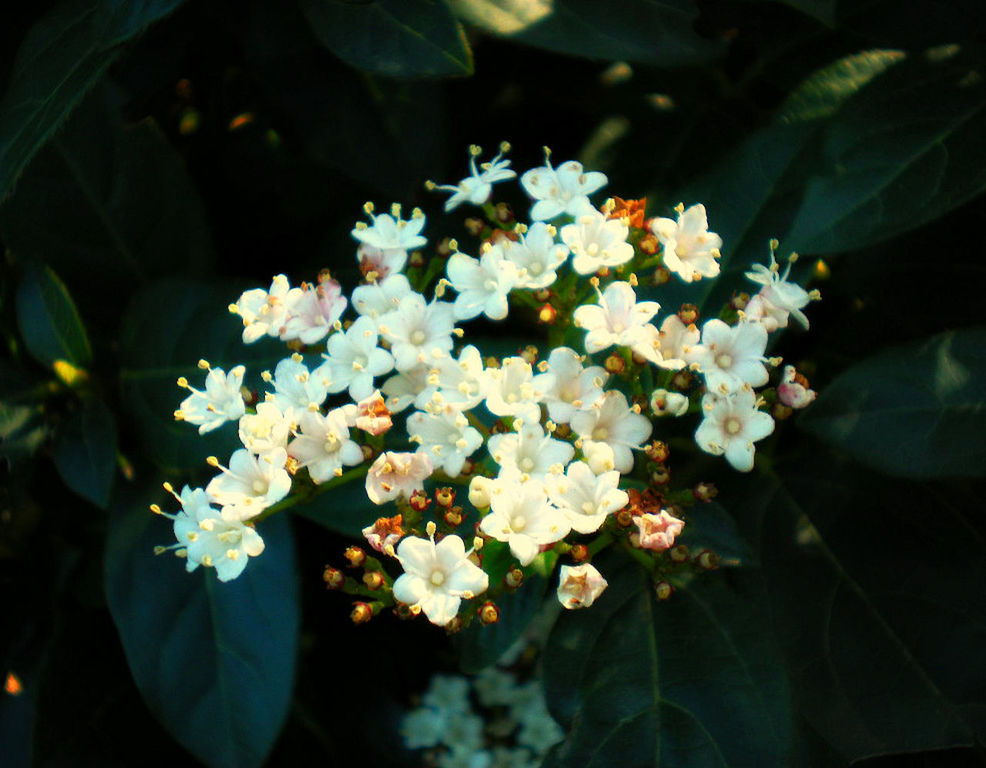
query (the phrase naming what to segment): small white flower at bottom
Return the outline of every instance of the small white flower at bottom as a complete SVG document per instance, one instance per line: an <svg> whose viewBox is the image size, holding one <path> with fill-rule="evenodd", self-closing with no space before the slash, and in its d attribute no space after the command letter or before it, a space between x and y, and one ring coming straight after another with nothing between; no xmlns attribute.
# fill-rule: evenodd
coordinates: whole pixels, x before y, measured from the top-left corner
<svg viewBox="0 0 986 768"><path fill-rule="evenodd" d="M722 398L710 393L704 396L702 404L704 419L695 432L696 442L702 450L714 455L724 455L729 463L739 471L750 471L754 464L754 442L764 438L774 431L774 422L770 415L757 409L756 396L752 390L741 390L731 395Z"/></svg>
<svg viewBox="0 0 986 768"><path fill-rule="evenodd" d="M577 566L561 566L559 576L559 585L557 591L558 598L563 607L567 609L577 609L591 606L609 584L595 567L587 563Z"/></svg>

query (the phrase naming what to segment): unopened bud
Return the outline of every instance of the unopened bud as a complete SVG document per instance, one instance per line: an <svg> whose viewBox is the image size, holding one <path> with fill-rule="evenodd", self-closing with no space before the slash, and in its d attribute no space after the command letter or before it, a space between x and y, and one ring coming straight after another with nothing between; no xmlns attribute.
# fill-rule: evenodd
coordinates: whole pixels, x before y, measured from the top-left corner
<svg viewBox="0 0 986 768"><path fill-rule="evenodd" d="M323 579L328 589L336 590L341 589L345 582L345 577L343 573L337 569L329 566L326 566L323 572Z"/></svg>
<svg viewBox="0 0 986 768"><path fill-rule="evenodd" d="M660 266L655 271L652 280L653 280L653 284L658 286L666 284L671 280L671 273L665 266Z"/></svg>
<svg viewBox="0 0 986 768"><path fill-rule="evenodd" d="M537 289L534 293L534 297L537 302L543 303L548 302L552 295L551 289L546 288Z"/></svg>
<svg viewBox="0 0 986 768"><path fill-rule="evenodd" d="M496 203L495 210L496 219L501 223L506 224L514 221L514 214L510 205L504 202Z"/></svg>
<svg viewBox="0 0 986 768"><path fill-rule="evenodd" d="M690 557L690 552L688 546L683 544L680 544L673 547L669 551L669 556L672 561L679 564L687 561Z"/></svg>
<svg viewBox="0 0 986 768"><path fill-rule="evenodd" d="M469 234L475 237L480 237L486 227L486 223L483 219L475 217L470 217L465 220L464 224L466 229Z"/></svg>
<svg viewBox="0 0 986 768"><path fill-rule="evenodd" d="M369 462L375 458L375 452L373 448L369 445L364 444L360 446L363 456L365 462Z"/></svg>
<svg viewBox="0 0 986 768"><path fill-rule="evenodd" d="M656 237L652 234L648 233L639 241L638 246L642 253L649 255L653 255L657 253L659 247L659 243Z"/></svg>
<svg viewBox="0 0 986 768"><path fill-rule="evenodd" d="M618 525L625 528L631 525L633 517L629 507L624 507L617 512L615 517Z"/></svg>
<svg viewBox="0 0 986 768"><path fill-rule="evenodd" d="M498 622L500 613L498 608L492 601L487 601L479 608L477 612L480 622L484 625L490 625Z"/></svg>
<svg viewBox="0 0 986 768"><path fill-rule="evenodd" d="M683 369L677 372L676 372L671 381L672 387L677 390L682 391L689 389L694 381L694 376L687 369Z"/></svg>
<svg viewBox="0 0 986 768"><path fill-rule="evenodd" d="M538 348L533 345L527 345L520 351L519 355L524 361L533 366L537 362L538 356Z"/></svg>
<svg viewBox="0 0 986 768"><path fill-rule="evenodd" d="M663 464L658 466L652 470L650 475L651 483L656 486L661 486L667 484L670 478L670 474L668 468Z"/></svg>
<svg viewBox="0 0 986 768"><path fill-rule="evenodd" d="M366 559L366 554L364 550L357 546L350 546L345 550L344 555L351 567L356 568L361 567L364 563Z"/></svg>
<svg viewBox="0 0 986 768"><path fill-rule="evenodd" d="M432 501L422 489L416 489L411 494L409 498L409 504L414 511L423 512L431 505Z"/></svg>
<svg viewBox="0 0 986 768"><path fill-rule="evenodd" d="M399 620L405 621L415 618L421 611L415 611L410 605L401 602L397 602L394 607L393 611Z"/></svg>
<svg viewBox="0 0 986 768"><path fill-rule="evenodd" d="M588 547L583 544L576 544L571 547L570 553L569 553L574 561L580 563L585 562L589 557L589 552Z"/></svg>
<svg viewBox="0 0 986 768"><path fill-rule="evenodd" d="M644 449L645 455L652 461L658 463L663 463L669 458L669 450L667 444L661 441L656 440L646 445Z"/></svg>
<svg viewBox="0 0 986 768"><path fill-rule="evenodd" d="M670 598L674 591L673 586L668 582L663 580L655 583L654 588L655 595L658 600L663 601Z"/></svg>
<svg viewBox="0 0 986 768"><path fill-rule="evenodd" d="M693 495L696 500L704 502L710 501L718 495L718 490L714 484L707 482L699 482L693 489Z"/></svg>
<svg viewBox="0 0 986 768"><path fill-rule="evenodd" d="M451 487L442 487L435 490L435 500L439 506L446 508L450 508L453 504L455 500L456 494L455 490Z"/></svg>
<svg viewBox="0 0 986 768"><path fill-rule="evenodd" d="M626 363L623 357L614 353L608 356L605 360L604 365L606 371L611 374L616 375L623 373L626 367Z"/></svg>
<svg viewBox="0 0 986 768"><path fill-rule="evenodd" d="M564 423L562 424L557 424L553 433L553 436L560 439L566 439L571 436L572 432L570 425Z"/></svg>
<svg viewBox="0 0 986 768"><path fill-rule="evenodd" d="M524 582L524 575L521 569L514 567L507 571L506 575L504 577L504 581L507 587L514 589L518 588Z"/></svg>
<svg viewBox="0 0 986 768"><path fill-rule="evenodd" d="M381 572L377 571L370 571L363 574L362 581L366 587L371 590L377 590L383 586L385 580Z"/></svg>
<svg viewBox="0 0 986 768"><path fill-rule="evenodd" d="M475 462L471 458L467 458L464 462L459 474L462 477L470 477L473 473L475 469Z"/></svg>
<svg viewBox="0 0 986 768"><path fill-rule="evenodd" d="M791 408L777 401L771 408L771 416L777 421L782 421L787 419L791 416L793 412Z"/></svg>
<svg viewBox="0 0 986 768"><path fill-rule="evenodd" d="M739 293L734 293L731 298L730 303L731 308L738 311L744 310L750 301L750 295L744 291Z"/></svg>
<svg viewBox="0 0 986 768"><path fill-rule="evenodd" d="M414 251L409 256L408 265L412 268L423 268L425 265L425 258L422 252L418 251Z"/></svg>
<svg viewBox="0 0 986 768"><path fill-rule="evenodd" d="M557 318L557 310L549 303L545 303L538 309L538 322L542 324L553 324Z"/></svg>
<svg viewBox="0 0 986 768"><path fill-rule="evenodd" d="M371 606L364 602L355 602L350 617L353 623L357 625L369 622L373 616L373 611Z"/></svg>
<svg viewBox="0 0 986 768"><path fill-rule="evenodd" d="M478 509L484 509L490 506L490 494L492 487L492 480L486 476L476 475L470 482L468 493L469 502Z"/></svg>
<svg viewBox="0 0 986 768"><path fill-rule="evenodd" d="M454 616L445 626L446 635L454 635L461 631L463 627L463 622L459 616Z"/></svg>
<svg viewBox="0 0 986 768"><path fill-rule="evenodd" d="M678 312L679 319L687 326L696 323L699 318L699 311L697 306L693 304L687 303L681 306Z"/></svg>
<svg viewBox="0 0 986 768"><path fill-rule="evenodd" d="M696 559L698 565L705 570L714 570L718 568L720 563L720 557L713 551L707 549L700 552Z"/></svg>
<svg viewBox="0 0 986 768"><path fill-rule="evenodd" d="M454 528L458 526L463 521L462 507L455 506L447 510L444 514L443 518L446 524Z"/></svg>

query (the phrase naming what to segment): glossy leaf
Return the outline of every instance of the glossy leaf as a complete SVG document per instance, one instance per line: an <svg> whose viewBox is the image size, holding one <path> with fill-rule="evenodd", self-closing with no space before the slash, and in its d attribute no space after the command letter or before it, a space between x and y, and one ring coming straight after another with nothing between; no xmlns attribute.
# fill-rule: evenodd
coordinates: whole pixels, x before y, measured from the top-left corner
<svg viewBox="0 0 986 768"><path fill-rule="evenodd" d="M296 513L315 522L333 532L358 540L363 538L362 529L373 524L375 520L382 516L391 516L396 513L389 507L380 507L372 503L366 495L365 479L361 477L351 482L323 493L310 502L295 508Z"/></svg>
<svg viewBox="0 0 986 768"><path fill-rule="evenodd" d="M722 567L735 567L756 565L755 558L748 544L743 538L732 515L724 509L720 503L710 502L695 505L688 510L685 527L677 542L688 546L694 554L704 549L710 549L720 557Z"/></svg>
<svg viewBox="0 0 986 768"><path fill-rule="evenodd" d="M18 405L0 401L0 457L11 463L33 456L42 445L49 431L45 422L42 406L35 404Z"/></svg>
<svg viewBox="0 0 986 768"><path fill-rule="evenodd" d="M100 400L88 399L83 405L59 430L52 449L52 457L61 478L74 492L103 509L108 504L116 467L117 451L117 429L114 415Z"/></svg>
<svg viewBox="0 0 986 768"><path fill-rule="evenodd" d="M696 34L693 27L697 12L694 5L684 0L630 0L619 3L600 3L593 0L563 0L531 2L524 0L451 0L452 9L463 21L496 35L554 52L606 60L620 60L664 66L682 66L712 60L722 52L722 46Z"/></svg>
<svg viewBox="0 0 986 768"><path fill-rule="evenodd" d="M248 367L244 386L260 389L260 373L267 368L273 370L277 362L290 354L285 346L273 340L264 339L250 345L241 344L242 323L227 311L229 303L236 300L244 286L183 281L161 281L135 295L123 322L120 378L125 412L142 440L145 456L168 472L177 473L203 467L206 457L213 455L225 460L239 444L236 424L229 423L205 435L200 435L196 426L174 420L173 413L188 393L176 385L177 379L184 375L192 386L201 388L205 373L196 366L202 358L227 371L239 363Z"/></svg>
<svg viewBox="0 0 986 768"><path fill-rule="evenodd" d="M154 557L153 546L174 540L169 522L146 511L148 498L130 492L115 500L104 562L107 601L122 642L133 677L150 710L183 745L205 764L218 768L249 768L262 765L284 723L290 706L299 631L299 608L296 567L288 519L282 514L257 527L265 542L265 552L250 561L241 576L227 583L219 582L211 568L186 573L183 561L168 555Z"/></svg>
<svg viewBox="0 0 986 768"><path fill-rule="evenodd" d="M20 48L8 88L0 107L0 201L7 196L21 172L39 149L44 145L123 50L125 45L147 27L168 14L181 4L181 0L77 0L59 4L33 27Z"/></svg>
<svg viewBox="0 0 986 768"><path fill-rule="evenodd" d="M986 375L986 328L976 328L946 333L916 344L895 348L853 365L823 389L817 401L800 417L798 426L886 474L908 478L986 475L986 392L982 386Z"/></svg>
<svg viewBox="0 0 986 768"><path fill-rule="evenodd" d="M356 3L343 0L303 0L301 6L315 34L321 43L347 63L359 69L393 77L442 76L467 75L473 72L472 55L461 26L452 14L444 0L374 0Z"/></svg>
<svg viewBox="0 0 986 768"><path fill-rule="evenodd" d="M0 209L0 229L8 246L21 257L35 258L53 266L70 285L86 285L90 303L118 301L120 292L149 279L182 270L195 274L211 260L211 243L203 209L181 160L150 121L126 129L110 93L99 88L75 113L66 126L36 158L19 183L16 193Z"/></svg>
<svg viewBox="0 0 986 768"><path fill-rule="evenodd" d="M768 618L755 602L754 579L726 580L722 574L706 575L677 590L670 601L657 602L648 577L636 562L618 552L595 563L610 584L589 610L562 612L544 652L544 677L551 713L569 731L566 741L554 751L545 765L588 767L618 765L677 767L692 766L788 765L792 730L786 682L772 638L762 628Z"/></svg>
<svg viewBox="0 0 986 768"><path fill-rule="evenodd" d="M19 328L26 347L33 357L46 366L52 366L56 360L64 360L77 366L88 366L92 359L92 351L87 334L73 300L61 279L49 268L39 265L32 265L26 270L17 292L17 314Z"/></svg>

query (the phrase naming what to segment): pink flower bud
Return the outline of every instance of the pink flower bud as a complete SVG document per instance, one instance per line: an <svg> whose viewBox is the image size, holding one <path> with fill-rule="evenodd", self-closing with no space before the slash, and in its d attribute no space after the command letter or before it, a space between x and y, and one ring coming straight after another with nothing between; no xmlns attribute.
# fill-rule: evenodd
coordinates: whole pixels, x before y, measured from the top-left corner
<svg viewBox="0 0 986 768"><path fill-rule="evenodd" d="M566 609L576 609L591 606L609 584L595 567L587 563L577 566L561 566L559 584L557 592L558 599Z"/></svg>
<svg viewBox="0 0 986 768"><path fill-rule="evenodd" d="M778 398L781 403L793 409L801 409L813 402L816 397L817 393L809 388L807 380L802 375L798 374L794 366L786 366L783 372L782 380L777 389Z"/></svg>
<svg viewBox="0 0 986 768"><path fill-rule="evenodd" d="M647 513L642 514L633 519L639 530L639 547L660 551L668 549L674 544L675 538L682 532L685 522L662 510L657 514Z"/></svg>
<svg viewBox="0 0 986 768"><path fill-rule="evenodd" d="M358 411L355 421L355 426L373 436L381 435L390 429L392 425L391 413L386 407L384 399L378 390L358 403L357 407Z"/></svg>

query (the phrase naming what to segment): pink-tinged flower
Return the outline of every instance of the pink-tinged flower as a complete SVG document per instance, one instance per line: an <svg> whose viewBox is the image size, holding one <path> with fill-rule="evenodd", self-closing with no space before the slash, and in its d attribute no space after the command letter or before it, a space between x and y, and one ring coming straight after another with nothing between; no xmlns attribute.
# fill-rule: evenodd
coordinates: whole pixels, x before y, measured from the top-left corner
<svg viewBox="0 0 986 768"><path fill-rule="evenodd" d="M608 585L606 580L595 567L587 563L577 566L561 566L557 594L560 603L567 609L577 609L591 606Z"/></svg>
<svg viewBox="0 0 986 768"><path fill-rule="evenodd" d="M462 538L453 534L447 535L436 544L433 536L434 526L429 539L409 537L401 541L397 549L397 557L405 571L394 583L393 592L396 599L411 606L418 606L432 623L443 627L456 616L462 599L470 599L488 589L489 580L486 573L469 560Z"/></svg>
<svg viewBox="0 0 986 768"><path fill-rule="evenodd" d="M809 388L807 379L796 371L795 367L789 365L784 368L781 382L777 388L778 399L784 405L794 409L800 409L805 407L815 400L817 393Z"/></svg>
<svg viewBox="0 0 986 768"><path fill-rule="evenodd" d="M355 426L371 435L376 436L383 434L392 427L391 415L379 390L375 390L370 396L360 401L357 405L357 415L355 419Z"/></svg>
<svg viewBox="0 0 986 768"><path fill-rule="evenodd" d="M361 273L374 282L383 280L392 274L399 273L404 267L407 261L408 255L406 250L402 248L394 248L382 249L364 242L359 245L356 256Z"/></svg>
<svg viewBox="0 0 986 768"><path fill-rule="evenodd" d="M424 480L433 473L433 465L429 455L422 453L401 453L388 451L381 454L370 467L366 480L367 495L373 503L380 505L400 497L408 499L414 491L423 489Z"/></svg>
<svg viewBox="0 0 986 768"><path fill-rule="evenodd" d="M637 545L641 548L662 551L670 548L684 527L684 522L662 509L658 514L644 513L634 518L634 522L637 526L638 530L639 541Z"/></svg>
<svg viewBox="0 0 986 768"><path fill-rule="evenodd" d="M402 514L390 518L382 517L377 519L373 525L363 528L362 533L372 548L379 552L387 554L386 549L396 546L404 534L402 526Z"/></svg>
<svg viewBox="0 0 986 768"><path fill-rule="evenodd" d="M297 339L306 344L314 344L324 338L339 319L348 305L348 301L342 293L340 284L331 278L327 271L319 275L319 283L314 286L307 283L290 291L289 313L280 335L283 340Z"/></svg>
<svg viewBox="0 0 986 768"><path fill-rule="evenodd" d="M651 229L662 245L664 267L679 275L686 282L699 280L703 277L716 277L719 273L720 267L717 261L722 242L718 234L709 231L705 206L697 203L685 209L679 205L677 221L666 218L656 218L651 223Z"/></svg>
<svg viewBox="0 0 986 768"><path fill-rule="evenodd" d="M744 274L748 279L763 286L760 291L748 304L745 311L747 319L762 324L768 332L788 326L788 316L793 316L806 330L809 326L809 320L801 310L808 304L813 296L799 285L788 281L791 267L790 261L782 276L772 251L769 266L753 265L752 271Z"/></svg>
<svg viewBox="0 0 986 768"><path fill-rule="evenodd" d="M241 317L244 327L242 338L244 343L251 343L266 335L275 337L279 336L287 319L292 297L289 282L284 274L274 276L269 290L257 289L248 290L241 295L236 303L229 306L229 311Z"/></svg>

